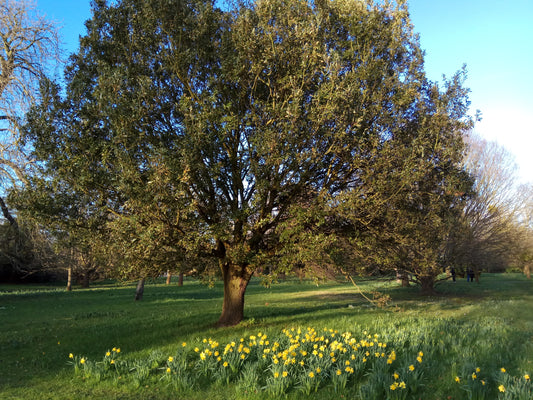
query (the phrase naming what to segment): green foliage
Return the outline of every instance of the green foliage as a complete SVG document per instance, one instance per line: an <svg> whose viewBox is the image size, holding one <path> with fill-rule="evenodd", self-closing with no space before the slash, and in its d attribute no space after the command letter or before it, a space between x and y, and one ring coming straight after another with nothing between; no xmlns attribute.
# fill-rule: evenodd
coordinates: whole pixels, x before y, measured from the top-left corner
<svg viewBox="0 0 533 400"><path fill-rule="evenodd" d="M56 205L42 208L54 215L54 206L76 212L88 238L97 231L99 239L94 248L120 277L153 276L168 268L190 269L194 260L200 272L218 264L222 270L227 290L220 325L239 323L243 299L232 287L244 289L258 266L286 272L296 268L321 278L338 260L339 249L347 249L356 266L372 261L386 267L398 262L413 266L413 277L434 279L439 267L437 262L452 212L459 207L460 197L455 195L464 184L457 167L462 149L461 135L471 124L466 116L467 92L462 86L462 74L457 74L440 89L424 76L422 54L404 3L349 1L266 0L238 3L224 11L211 0L183 2L124 0L112 3L94 2L93 18L87 23L88 31L66 71L65 97L56 86L44 83L41 103L30 112L24 133L43 169L27 189L42 195L26 195L26 210L37 209L42 202ZM67 223L64 229L77 236L79 224ZM73 203L60 201L65 192Z"/></svg>

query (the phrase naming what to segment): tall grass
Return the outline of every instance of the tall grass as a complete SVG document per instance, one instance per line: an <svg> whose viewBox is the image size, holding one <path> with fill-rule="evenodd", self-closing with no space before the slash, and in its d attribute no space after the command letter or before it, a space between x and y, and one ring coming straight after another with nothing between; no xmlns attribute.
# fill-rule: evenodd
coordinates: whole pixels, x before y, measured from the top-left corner
<svg viewBox="0 0 533 400"><path fill-rule="evenodd" d="M416 288L400 288L391 281L366 281L359 284L367 291L378 290L393 297L390 306L380 309L367 303L349 283L327 283L318 287L310 283L289 280L267 289L254 280L249 287L246 300L246 320L237 327L222 329L213 328L222 304L220 284L210 289L194 281L186 281L183 287L154 282L148 285L142 302L133 302L134 286L102 285L69 293L58 287L32 286L0 286L0 399L81 399L85 398L166 399L301 398L421 398L425 399L528 398L532 386L525 377L533 374L533 283L518 275L484 275L481 283L447 282L438 288L441 294L429 298L420 296ZM343 383L337 375L338 361L313 365L313 371L304 368L278 369L271 356L263 359L260 352L273 345L250 346L251 336L265 335L270 343L290 346L286 335L293 329L306 331L308 327L327 334L350 332L356 343L369 342L368 335L378 335L376 343L387 343L382 357L376 357ZM230 375L213 355L209 367L199 355L215 341L220 349L242 338L254 355L238 365ZM323 373L319 385L308 377L318 366ZM394 382L407 386L392 389ZM185 358L183 371L177 362ZM388 363L392 350L396 358ZM422 363L416 360L421 352Z"/></svg>

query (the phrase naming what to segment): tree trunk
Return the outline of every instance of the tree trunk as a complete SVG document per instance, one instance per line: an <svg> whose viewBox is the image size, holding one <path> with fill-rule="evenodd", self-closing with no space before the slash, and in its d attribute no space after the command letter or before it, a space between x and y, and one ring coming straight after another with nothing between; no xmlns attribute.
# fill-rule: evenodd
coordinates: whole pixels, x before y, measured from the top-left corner
<svg viewBox="0 0 533 400"><path fill-rule="evenodd" d="M90 271L84 271L83 276L83 278L81 284L82 288L89 288L90 284Z"/></svg>
<svg viewBox="0 0 533 400"><path fill-rule="evenodd" d="M432 276L420 276L419 279L421 286L421 290L422 294L429 295L433 294L435 293L434 286L435 282L435 278Z"/></svg>
<svg viewBox="0 0 533 400"><path fill-rule="evenodd" d="M179 273L178 282L178 286L183 286L184 274L185 273L181 272Z"/></svg>
<svg viewBox="0 0 533 400"><path fill-rule="evenodd" d="M252 274L246 266L242 266L231 264L226 262L221 264L224 286L224 296L223 300L222 313L217 323L218 327L234 326L241 322L244 316L244 297L247 286L251 278Z"/></svg>
<svg viewBox="0 0 533 400"><path fill-rule="evenodd" d="M0 208L4 217L10 224L12 226L18 229L18 226L16 220L11 214L7 206L2 197L0 197Z"/></svg>
<svg viewBox="0 0 533 400"><path fill-rule="evenodd" d="M137 288L136 286L135 301L142 300L143 296L145 282L145 278L141 278L138 283Z"/></svg>
<svg viewBox="0 0 533 400"><path fill-rule="evenodd" d="M166 286L167 284L168 286L171 282L171 280L172 274L170 270L167 270Z"/></svg>
<svg viewBox="0 0 533 400"><path fill-rule="evenodd" d="M66 289L67 291L71 291L72 289L72 267L69 267L67 270L67 285Z"/></svg>
<svg viewBox="0 0 533 400"><path fill-rule="evenodd" d="M404 287L409 287L410 285L408 273L403 270L396 268L396 277L397 283L401 283L401 286Z"/></svg>
<svg viewBox="0 0 533 400"><path fill-rule="evenodd" d="M531 266L528 264L524 266L524 274L526 275L527 279L531 279Z"/></svg>

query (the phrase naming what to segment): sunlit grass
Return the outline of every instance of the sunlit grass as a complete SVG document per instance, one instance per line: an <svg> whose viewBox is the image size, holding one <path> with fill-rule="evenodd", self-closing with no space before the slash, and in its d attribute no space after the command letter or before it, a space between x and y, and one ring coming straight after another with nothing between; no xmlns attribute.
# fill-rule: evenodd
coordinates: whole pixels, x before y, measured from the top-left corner
<svg viewBox="0 0 533 400"><path fill-rule="evenodd" d="M484 275L480 285L448 282L438 288L443 295L423 298L414 287L403 289L390 282L365 281L359 284L366 290L380 290L392 296L392 303L384 309L373 308L349 283L329 283L317 287L311 283L288 280L267 290L254 280L247 291L245 322L234 328L217 329L213 327L221 308L221 286L210 289L194 281L186 281L183 287L154 283L147 285L143 302L133 302L133 286L104 285L68 293L57 287L30 287L0 286L0 398L41 398L43 393L50 399L91 398L249 398L252 393L243 391L244 380L259 376L260 388L252 394L258 398L275 397L281 393L291 398L308 398L307 393L319 399L331 398L340 390L334 363L319 367L330 372L316 389L304 390L303 378L296 370L283 377L283 369L277 372L291 384L275 389L273 364L250 363L227 381L222 375L223 369L212 368L201 380L192 380L189 387L179 387L166 373L168 357L178 357L181 344L186 341L189 350L203 347L203 338L215 340L222 345L260 333L279 341L285 329L325 328L350 333L360 341L365 331L377 334L396 354L396 360L380 369L376 365L346 383L343 393L350 398L369 398L370 393L388 393L393 397L412 392L413 388L390 387L395 383L393 372L404 372L411 365L417 366L416 354L423 351L423 373L416 393L425 399L454 398L521 398L515 393L528 388L526 379L533 371L533 314L526 312L533 307L533 283L518 275ZM125 373L111 378L94 372L75 374L72 362L84 359L100 367L112 347L121 349L120 357L128 366L146 362L149 374L140 380L140 372ZM191 352L189 362L194 372L198 361ZM499 385L504 385L506 392L499 392ZM506 375L501 375L501 367L506 368Z"/></svg>

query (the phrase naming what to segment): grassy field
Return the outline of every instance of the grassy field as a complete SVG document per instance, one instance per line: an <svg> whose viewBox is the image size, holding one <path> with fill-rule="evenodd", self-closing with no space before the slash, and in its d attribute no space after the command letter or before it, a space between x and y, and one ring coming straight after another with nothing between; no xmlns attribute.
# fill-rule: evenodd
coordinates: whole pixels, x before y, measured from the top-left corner
<svg viewBox="0 0 533 400"><path fill-rule="evenodd" d="M518 274L486 275L479 283L447 282L438 287L439 295L421 298L417 288L401 288L391 281L364 281L359 284L366 291L378 290L392 299L386 308L376 308L363 299L350 283L328 283L318 286L310 283L288 280L266 289L254 280L248 288L245 308L246 320L235 328L214 329L222 304L222 289L220 284L211 289L191 280L182 287L154 282L147 285L142 302L133 302L134 286L101 283L89 289L66 292L62 287L0 285L0 399L205 399L272 398L307 399L354 398L373 399L522 399L531 398L531 381L527 379L533 374L533 282ZM209 365L199 356L223 347L241 338L251 351L233 374L222 376L228 370L218 365L213 354ZM272 357L260 358L275 343L279 344L278 364ZM346 353L331 347L336 340L353 347ZM284 349L295 358L293 366L281 356ZM177 363L179 359L186 360L188 372L182 374ZM349 353L355 370L345 373ZM268 339L269 344L254 342L259 333ZM313 355L312 339L320 353ZM188 381L180 380L180 375L188 374ZM351 332L352 336L340 337L343 332ZM347 381L338 380L346 375Z"/></svg>

